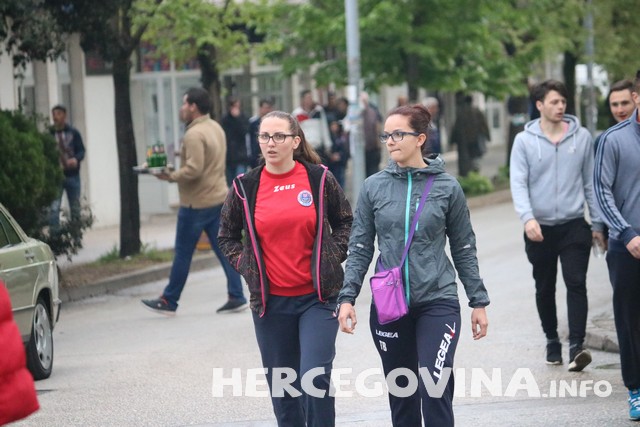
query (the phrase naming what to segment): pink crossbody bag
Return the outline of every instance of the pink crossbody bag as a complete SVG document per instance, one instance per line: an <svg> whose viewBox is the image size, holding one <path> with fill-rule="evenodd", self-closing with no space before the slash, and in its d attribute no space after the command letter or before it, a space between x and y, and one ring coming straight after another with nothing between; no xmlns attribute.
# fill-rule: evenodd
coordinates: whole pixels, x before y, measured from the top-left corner
<svg viewBox="0 0 640 427"><path fill-rule="evenodd" d="M409 248L416 228L419 217L427 198L434 180L435 176L431 175L426 183L422 198L416 211L412 222L409 235L401 259L400 265L386 270L381 260L378 261L377 272L370 279L372 294L377 313L379 323L383 325L397 320L409 313L405 295L405 288L402 276L402 268L408 253Z"/></svg>

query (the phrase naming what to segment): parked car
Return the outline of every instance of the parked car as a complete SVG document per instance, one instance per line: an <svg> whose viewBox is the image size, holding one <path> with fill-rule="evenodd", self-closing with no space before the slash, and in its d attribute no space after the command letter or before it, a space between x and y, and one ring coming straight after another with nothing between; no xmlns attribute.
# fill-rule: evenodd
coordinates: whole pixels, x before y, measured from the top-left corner
<svg viewBox="0 0 640 427"><path fill-rule="evenodd" d="M61 303L58 293L58 273L55 257L47 244L35 239L29 238L0 202L0 277L7 288L11 299L13 314L26 347L27 365L35 380L47 378L51 375L53 363L53 330L59 315Z"/></svg>

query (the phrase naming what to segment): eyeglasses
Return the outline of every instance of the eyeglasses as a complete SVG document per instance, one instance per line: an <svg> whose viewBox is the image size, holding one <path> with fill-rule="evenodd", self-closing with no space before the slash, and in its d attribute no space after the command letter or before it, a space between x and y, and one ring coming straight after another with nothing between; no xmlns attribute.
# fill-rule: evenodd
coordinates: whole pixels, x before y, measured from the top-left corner
<svg viewBox="0 0 640 427"><path fill-rule="evenodd" d="M395 131L391 133L380 133L379 138L381 143L386 144L390 136L394 142L398 142L402 141L405 135L418 136L422 133L416 132Z"/></svg>
<svg viewBox="0 0 640 427"><path fill-rule="evenodd" d="M285 142L286 138L290 136L293 137L297 135L292 134L276 133L272 135L270 135L267 133L261 133L257 135L258 142L261 144L268 144L271 139L277 144L281 144Z"/></svg>

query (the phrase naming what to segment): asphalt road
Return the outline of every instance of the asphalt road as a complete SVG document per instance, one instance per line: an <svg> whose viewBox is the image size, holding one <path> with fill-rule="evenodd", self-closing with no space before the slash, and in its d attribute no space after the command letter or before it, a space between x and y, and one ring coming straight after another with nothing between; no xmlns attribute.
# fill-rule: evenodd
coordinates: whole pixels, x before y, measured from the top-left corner
<svg viewBox="0 0 640 427"><path fill-rule="evenodd" d="M214 310L224 302L226 292L221 268L194 273L189 279L176 318L165 318L146 311L139 303L140 298L157 296L165 282L154 282L109 295L68 304L64 307L55 333L55 360L52 378L37 383L41 410L16 426L275 426L269 398L246 396L251 391L264 394L265 386L248 387L244 380L261 367L250 313L217 315ZM477 234L481 271L493 302L488 308L489 336L475 343L471 338L466 298L462 290L463 322L456 358L457 387L454 408L457 426L628 426L626 392L621 381L617 354L593 351L594 362L582 373L567 372L568 346L564 346L565 365L549 367L544 362L544 339L535 310L533 284L524 252L521 226L509 203L473 210L472 219ZM342 380L351 382L339 388L352 394L336 398L337 426L390 426L386 396L366 397L355 381L380 365L368 328L369 291L364 289L356 307L360 322L354 336L339 333L334 368L343 370ZM589 276L590 307L598 309L611 299L604 261L592 258ZM241 377L236 396L231 385L222 388L222 397L213 397L214 369L221 369L225 379L233 378L233 367ZM561 337L567 334L563 285L560 279L558 298ZM372 375L363 383L368 391L381 384L381 375Z"/></svg>

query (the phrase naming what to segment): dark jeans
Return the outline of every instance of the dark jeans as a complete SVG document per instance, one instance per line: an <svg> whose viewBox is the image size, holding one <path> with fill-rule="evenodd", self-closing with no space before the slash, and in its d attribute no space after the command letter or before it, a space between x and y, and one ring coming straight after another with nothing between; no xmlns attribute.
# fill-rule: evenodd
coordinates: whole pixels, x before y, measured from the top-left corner
<svg viewBox="0 0 640 427"><path fill-rule="evenodd" d="M542 242L533 242L524 235L526 254L533 267L533 273L536 289L536 303L543 330L548 339L558 339L556 304L555 298L558 258L561 264L563 277L567 288L567 300L570 346L580 346L584 343L588 306L586 283L586 275L588 267L592 238L592 234L589 226L584 219L580 218L555 226L540 225L544 239Z"/></svg>
<svg viewBox="0 0 640 427"><path fill-rule="evenodd" d="M380 150L369 150L365 152L365 159L366 177L370 176L378 172L380 169L381 154Z"/></svg>
<svg viewBox="0 0 640 427"><path fill-rule="evenodd" d="M58 227L60 222L60 209L62 201L63 193L66 192L71 212L71 219L75 221L80 218L80 204L81 186L80 175L75 175L73 176L65 176L58 197L51 203L50 212L49 223L51 227Z"/></svg>
<svg viewBox="0 0 640 427"><path fill-rule="evenodd" d="M179 207L176 230L175 247L175 253L168 284L164 290L163 296L172 308L176 308L187 279L193 254L199 239L203 231L207 234L210 243L222 266L227 278L227 287L229 298L237 298L246 302L243 292L240 275L235 271L219 248L217 236L219 227L222 204L209 208L197 209L186 207Z"/></svg>
<svg viewBox="0 0 640 427"><path fill-rule="evenodd" d="M325 303L319 301L317 295L313 294L296 297L287 297L270 295L266 312L263 317L252 311L256 336L264 367L268 369L267 379L272 395L272 402L279 427L322 426L335 426L335 398L329 395L332 366L335 355L335 343L338 327L337 319L334 315L335 299ZM280 397L273 395L279 391L273 388L273 368L289 368L295 371L296 379L290 384L302 395L295 397L286 392ZM314 368L322 368L324 372L313 379L313 385L324 393L324 397L314 397L306 393L301 386L301 377Z"/></svg>
<svg viewBox="0 0 640 427"><path fill-rule="evenodd" d="M445 367L452 368L461 325L459 301L455 300L444 300L410 308L409 314L394 322L384 325L379 325L375 305L371 305L370 328L374 342L382 361L385 379L393 369L402 368L410 370L420 381L419 391L408 397L398 397L389 392L389 400L392 416L393 427L421 426L423 420L426 426L446 427L455 425L452 404L454 389L454 379L452 371L441 397L429 395L422 379L419 375L418 367L427 368L434 383L444 380L445 376L440 374ZM402 388L407 387L409 381L403 376L399 376L395 383Z"/></svg>
<svg viewBox="0 0 640 427"><path fill-rule="evenodd" d="M247 166L243 164L239 164L237 165L226 165L225 173L228 187L231 187L234 178L241 174L244 174L247 170Z"/></svg>
<svg viewBox="0 0 640 427"><path fill-rule="evenodd" d="M470 152L469 142L458 143L458 175L462 177L466 177L470 172L480 172L480 165L481 157L474 157Z"/></svg>
<svg viewBox="0 0 640 427"><path fill-rule="evenodd" d="M341 187L344 188L345 184L345 166L341 164L329 164L329 169L332 173Z"/></svg>
<svg viewBox="0 0 640 427"><path fill-rule="evenodd" d="M613 288L613 305L617 334L619 343L622 375L625 386L629 389L640 389L640 260L636 259L629 253L621 242L609 239L610 246L606 256L610 278ZM621 250L615 250L618 243Z"/></svg>

